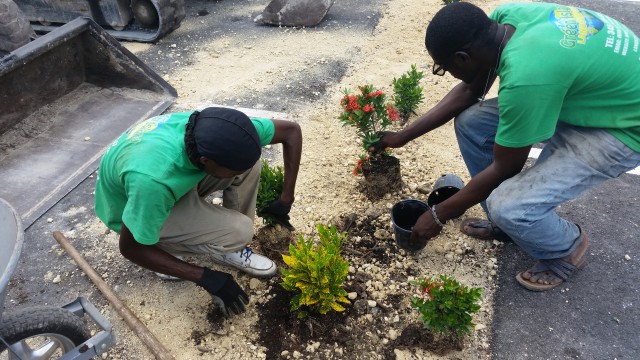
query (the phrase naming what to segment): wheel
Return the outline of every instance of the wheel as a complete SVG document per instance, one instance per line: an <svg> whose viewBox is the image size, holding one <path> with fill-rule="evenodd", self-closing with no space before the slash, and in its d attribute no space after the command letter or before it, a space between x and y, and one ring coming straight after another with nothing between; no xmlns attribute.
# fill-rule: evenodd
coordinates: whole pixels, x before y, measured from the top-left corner
<svg viewBox="0 0 640 360"><path fill-rule="evenodd" d="M0 342L0 358L12 360L33 360L56 359L90 338L90 333L82 319L69 311L61 308L45 306L38 306L23 309L3 315L0 325L0 336L10 345L12 350L8 350L4 342Z"/></svg>
<svg viewBox="0 0 640 360"><path fill-rule="evenodd" d="M15 3L11 0L0 0L0 52L10 52L28 43L30 40L33 31L29 22L25 16Z"/></svg>
<svg viewBox="0 0 640 360"><path fill-rule="evenodd" d="M134 17L139 22L144 26L148 28L154 28L158 26L159 20L159 15L156 9L153 4L150 0L135 0L131 6Z"/></svg>

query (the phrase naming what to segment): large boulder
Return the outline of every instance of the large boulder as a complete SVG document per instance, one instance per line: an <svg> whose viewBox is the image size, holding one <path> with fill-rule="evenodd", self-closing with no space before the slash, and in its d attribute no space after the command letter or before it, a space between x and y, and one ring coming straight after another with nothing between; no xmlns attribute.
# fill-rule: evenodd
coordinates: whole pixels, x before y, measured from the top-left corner
<svg viewBox="0 0 640 360"><path fill-rule="evenodd" d="M267 6L263 12L254 19L255 22L272 25L300 27L309 27L314 26L320 23L333 4L335 0L272 0Z"/></svg>

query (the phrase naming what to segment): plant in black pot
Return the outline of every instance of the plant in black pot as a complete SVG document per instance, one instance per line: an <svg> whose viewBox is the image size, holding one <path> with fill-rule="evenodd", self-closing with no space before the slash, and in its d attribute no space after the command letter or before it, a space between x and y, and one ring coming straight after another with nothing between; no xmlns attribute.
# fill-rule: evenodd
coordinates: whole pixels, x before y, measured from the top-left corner
<svg viewBox="0 0 640 360"><path fill-rule="evenodd" d="M399 113L393 103L387 101L384 92L374 89L373 85L364 85L359 87L360 92L352 94L347 88L341 101L342 109L339 119L345 126L350 126L355 128L365 155L360 155L353 171L354 175L363 174L365 179L364 189L367 196L371 199L379 199L386 193L402 184L399 160L386 151L376 156L366 155L369 148L380 140L379 134L399 118Z"/></svg>

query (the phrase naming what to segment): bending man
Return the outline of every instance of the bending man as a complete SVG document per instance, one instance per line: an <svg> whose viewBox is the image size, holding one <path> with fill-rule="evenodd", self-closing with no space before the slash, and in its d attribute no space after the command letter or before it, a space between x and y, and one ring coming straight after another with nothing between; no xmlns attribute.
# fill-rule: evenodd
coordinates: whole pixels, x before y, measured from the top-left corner
<svg viewBox="0 0 640 360"><path fill-rule="evenodd" d="M301 155L302 137L299 125L290 121L263 119L251 119L239 111L226 108L207 108L201 111L178 113L154 117L130 129L112 144L101 160L95 192L95 213L108 227L120 234L119 247L124 257L164 278L189 280L202 287L210 293L227 314L242 312L249 299L230 274L191 264L182 260L182 255L209 254L215 262L238 269L254 276L267 277L274 275L277 270L275 263L266 257L255 253L246 245L252 240L257 192L261 170L261 147L268 144L283 143L285 178L282 195L267 209L280 221L290 226L288 213L294 200L294 191ZM205 200L207 196L218 190L223 190L223 206L215 206Z"/></svg>
<svg viewBox="0 0 640 360"><path fill-rule="evenodd" d="M434 62L432 74L443 76L446 72L463 81L454 88L432 109L402 131L385 134L373 152L388 147L399 147L455 118L456 137L463 157L472 178L465 188L420 217L412 233L413 237L430 238L439 234L445 221L478 203L482 205L490 220L466 219L460 229L468 235L485 239L509 237L538 262L533 267L516 275L518 282L529 290L544 291L559 285L584 264L589 237L579 226L559 216L555 210L558 205L577 197L586 190L636 167L640 162L640 75L638 37L616 20L592 11L561 5L537 3L513 3L500 6L489 16L472 4L460 2L447 5L436 14L427 28L425 45ZM535 165L523 171L531 146L540 142L547 142ZM485 100L485 94L497 76L501 77L498 98Z"/></svg>

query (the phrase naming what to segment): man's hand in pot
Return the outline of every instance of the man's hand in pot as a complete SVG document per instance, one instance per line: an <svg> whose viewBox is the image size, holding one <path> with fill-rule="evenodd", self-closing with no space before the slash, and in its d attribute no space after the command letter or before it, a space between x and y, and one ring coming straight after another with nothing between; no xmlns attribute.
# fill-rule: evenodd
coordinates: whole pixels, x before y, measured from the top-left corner
<svg viewBox="0 0 640 360"><path fill-rule="evenodd" d="M412 241L419 241L419 239L423 239L428 240L440 234L442 227L435 222L432 213L429 211L427 211L419 217L416 223L412 229L411 238Z"/></svg>

